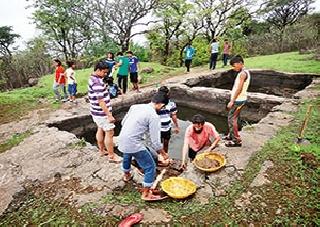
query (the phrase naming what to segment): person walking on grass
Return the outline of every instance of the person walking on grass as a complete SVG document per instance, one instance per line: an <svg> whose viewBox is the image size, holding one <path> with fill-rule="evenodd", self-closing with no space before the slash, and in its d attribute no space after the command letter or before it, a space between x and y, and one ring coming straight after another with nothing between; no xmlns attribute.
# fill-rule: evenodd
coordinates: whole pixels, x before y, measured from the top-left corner
<svg viewBox="0 0 320 227"><path fill-rule="evenodd" d="M134 158L143 171L144 175L143 185L141 198L147 201L151 201L161 199L161 197L154 194L151 188L155 179L156 173L156 163L150 152L144 143L145 141L145 134L149 135L151 142L151 148L163 157L163 161L169 158L167 154L163 149L160 139L160 132L161 128L160 119L156 112L160 110L168 103L168 99L166 95L158 92L152 97L151 103L145 104L140 104L132 105L122 121L122 128L119 137L118 149L123 153L122 169L124 173L123 179L126 183L132 179L131 168L132 159Z"/></svg>
<svg viewBox="0 0 320 227"><path fill-rule="evenodd" d="M225 145L228 147L241 147L242 143L238 130L239 126L238 124L240 116L240 113L245 104L247 100L247 92L250 82L250 72L244 68L244 59L239 55L235 55L230 61L230 65L234 68L232 69L238 73L235 80L231 93L231 97L229 103L227 104L228 116L228 122L229 132L226 138L227 141Z"/></svg>
<svg viewBox="0 0 320 227"><path fill-rule="evenodd" d="M169 91L168 87L164 86L163 86L159 88L158 92L161 92L167 96L169 100L168 104L158 112L159 117L160 115L161 125L161 140L163 144L163 149L164 149L166 153L168 153L168 149L169 143L171 136L171 127L172 129L171 119L174 124L173 132L177 134L179 133L180 129L178 123L177 112L177 108L176 103L170 100L169 97Z"/></svg>
<svg viewBox="0 0 320 227"><path fill-rule="evenodd" d="M190 68L194 54L195 54L195 50L192 46L190 41L185 48L184 50L185 56L185 65L187 69L187 72L190 72Z"/></svg>
<svg viewBox="0 0 320 227"><path fill-rule="evenodd" d="M75 97L77 92L77 86L75 74L74 68L75 70L75 62L73 61L67 61L68 70L67 68L65 75L66 73L68 87L69 99L70 102L74 102L75 101Z"/></svg>
<svg viewBox="0 0 320 227"><path fill-rule="evenodd" d="M64 94L64 99L61 101L67 101L68 96L66 90L65 84L66 84L65 74L65 70L62 66L62 64L60 60L59 59L55 59L54 62L55 68L56 66L55 73L55 77L53 87L53 89L55 96L56 101L60 101L61 100L60 89Z"/></svg>
<svg viewBox="0 0 320 227"><path fill-rule="evenodd" d="M107 63L100 61L102 62L97 63L92 74L89 79L88 89L88 93L90 105L90 109L91 115L93 119L97 126L97 130L96 137L99 149L101 156L107 155L110 162L120 163L120 161L117 157L114 152L114 148L113 139L115 124L114 126L115 119L112 114L112 109L110 101L110 97L106 86L103 82L103 78L108 75L109 69ZM107 151L105 154L105 147Z"/></svg>
<svg viewBox="0 0 320 227"><path fill-rule="evenodd" d="M122 52L118 52L117 54L118 60L117 66L119 67L118 73L117 78L118 76L118 86L122 89L122 93L125 94L127 89L128 83L129 66L130 66L129 60L127 56L124 56Z"/></svg>
<svg viewBox="0 0 320 227"><path fill-rule="evenodd" d="M231 48L231 46L229 42L228 43L228 39L225 39L224 41L223 50L223 54L222 58L224 66L224 67L227 66L228 60L230 56Z"/></svg>
<svg viewBox="0 0 320 227"><path fill-rule="evenodd" d="M219 45L218 41L214 38L212 41L212 43L210 45L211 54L210 59L210 64L209 69L212 70L210 69L214 70L216 68L216 64L219 52Z"/></svg>
<svg viewBox="0 0 320 227"><path fill-rule="evenodd" d="M129 57L130 69L130 82L131 82L133 86L133 90L140 92L139 90L138 81L138 70L139 61L137 57L133 55L133 52L131 51L127 51L128 59Z"/></svg>

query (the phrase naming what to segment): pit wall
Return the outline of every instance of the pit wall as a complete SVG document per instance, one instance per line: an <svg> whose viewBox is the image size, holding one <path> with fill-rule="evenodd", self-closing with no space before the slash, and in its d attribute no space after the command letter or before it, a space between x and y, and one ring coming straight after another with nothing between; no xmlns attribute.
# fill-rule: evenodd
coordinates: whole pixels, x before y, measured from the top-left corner
<svg viewBox="0 0 320 227"><path fill-rule="evenodd" d="M313 77L318 75L313 75L285 73L278 72L271 70L250 70L251 79L249 88L248 92L256 92L277 95L277 96L292 97L292 95L298 91L303 89L312 83ZM210 87L231 90L233 85L234 80L237 73L231 70L227 71L219 72L212 75L204 75L197 78L192 78L188 79L184 82L186 86L193 87Z"/></svg>

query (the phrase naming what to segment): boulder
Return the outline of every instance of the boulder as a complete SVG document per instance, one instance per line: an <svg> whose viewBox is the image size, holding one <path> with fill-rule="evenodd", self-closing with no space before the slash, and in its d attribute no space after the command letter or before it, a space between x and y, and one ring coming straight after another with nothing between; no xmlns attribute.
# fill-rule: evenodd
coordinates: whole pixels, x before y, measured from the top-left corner
<svg viewBox="0 0 320 227"><path fill-rule="evenodd" d="M153 72L155 70L151 67L146 67L142 69L141 72L142 73L148 73L149 74Z"/></svg>
<svg viewBox="0 0 320 227"><path fill-rule="evenodd" d="M37 78L32 77L28 79L28 82L29 86L34 86L38 84L39 79Z"/></svg>

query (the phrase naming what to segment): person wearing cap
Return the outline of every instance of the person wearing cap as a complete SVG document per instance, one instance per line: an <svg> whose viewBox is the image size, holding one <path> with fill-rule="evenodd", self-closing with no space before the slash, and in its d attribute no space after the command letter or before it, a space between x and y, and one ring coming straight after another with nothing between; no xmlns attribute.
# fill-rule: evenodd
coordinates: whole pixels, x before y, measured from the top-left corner
<svg viewBox="0 0 320 227"><path fill-rule="evenodd" d="M208 150L213 150L217 145L220 140L220 137L213 124L209 123L210 122L205 122L205 117L199 114L197 114L192 117L192 124L187 127L185 134L184 143L182 151L182 163L181 167L184 169L186 168L186 157L187 153L190 160L193 161L199 151L206 147L209 147Z"/></svg>
<svg viewBox="0 0 320 227"><path fill-rule="evenodd" d="M141 198L147 201L151 201L161 199L161 196L155 195L151 189L156 175L156 164L151 154L145 144L145 134L147 134L151 141L151 148L163 157L164 161L168 159L168 155L164 150L160 138L161 125L160 118L156 113L168 103L168 97L161 93L156 93L149 104L140 104L132 105L122 121L122 128L119 137L118 149L123 153L123 158L122 169L124 173L123 179L126 183L132 179L131 168L132 159L134 158L144 173L143 185Z"/></svg>

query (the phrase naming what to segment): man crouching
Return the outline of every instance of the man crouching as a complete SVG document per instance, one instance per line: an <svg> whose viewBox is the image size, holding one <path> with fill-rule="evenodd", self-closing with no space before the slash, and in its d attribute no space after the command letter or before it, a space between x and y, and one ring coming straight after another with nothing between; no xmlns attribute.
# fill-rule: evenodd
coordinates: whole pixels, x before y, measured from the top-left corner
<svg viewBox="0 0 320 227"><path fill-rule="evenodd" d="M156 173L156 164L150 152L144 144L144 135L148 133L151 140L151 146L158 154L162 155L163 159L168 159L168 155L164 150L160 138L161 125L160 118L157 114L157 111L161 110L168 102L167 96L161 93L156 93L153 97L151 103L147 104L142 104L132 105L122 121L122 128L119 137L118 149L123 153L123 159L122 168L124 172L123 180L127 182L132 179L131 170L131 162L133 157L136 160L138 164L144 171L144 179L141 199L149 201L160 199L161 197L153 194L152 190L150 189L154 181Z"/></svg>

